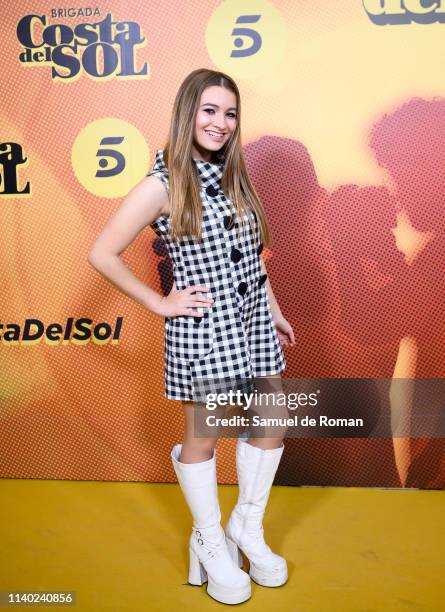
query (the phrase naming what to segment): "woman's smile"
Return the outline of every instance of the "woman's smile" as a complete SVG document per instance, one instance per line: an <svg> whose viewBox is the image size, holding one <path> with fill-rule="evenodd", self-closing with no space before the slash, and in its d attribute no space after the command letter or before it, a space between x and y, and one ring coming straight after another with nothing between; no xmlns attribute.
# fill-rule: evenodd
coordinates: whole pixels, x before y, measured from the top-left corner
<svg viewBox="0 0 445 612"><path fill-rule="evenodd" d="M208 130L204 130L204 131L212 140L221 141L224 139L225 133L214 131Z"/></svg>

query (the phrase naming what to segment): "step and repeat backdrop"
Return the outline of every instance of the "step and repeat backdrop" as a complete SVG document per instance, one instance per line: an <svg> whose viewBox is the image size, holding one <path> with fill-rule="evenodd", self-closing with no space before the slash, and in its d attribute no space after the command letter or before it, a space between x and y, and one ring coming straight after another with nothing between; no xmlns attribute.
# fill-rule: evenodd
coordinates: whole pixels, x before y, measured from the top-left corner
<svg viewBox="0 0 445 612"><path fill-rule="evenodd" d="M276 480L277 484L439 488L445 487L445 395L442 384L445 377L445 100L443 39L445 24L445 2L413 0L286 0L147 2L105 0L97 5L20 1L3 5L1 22L0 243L0 476L15 478L174 482L169 451L182 438L182 403L164 398L163 320L119 292L86 262L91 244L127 194L152 168L155 152L166 143L174 97L182 80L193 70L204 67L229 73L239 85L242 99L242 139L248 170L266 211L274 241L264 256L275 295L296 336L296 345L284 347L287 364L284 380L313 380L323 400L324 419L289 436ZM172 282L167 253L156 235L147 226L122 255L123 260L138 277L160 293L168 293ZM235 483L234 437L219 441L219 482Z"/></svg>

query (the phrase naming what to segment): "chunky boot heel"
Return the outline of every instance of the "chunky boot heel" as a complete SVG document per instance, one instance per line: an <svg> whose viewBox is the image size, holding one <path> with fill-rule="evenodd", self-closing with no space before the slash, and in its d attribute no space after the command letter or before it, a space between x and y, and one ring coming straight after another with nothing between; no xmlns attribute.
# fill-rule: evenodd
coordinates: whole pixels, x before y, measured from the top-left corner
<svg viewBox="0 0 445 612"><path fill-rule="evenodd" d="M173 449L171 455L173 466L180 485L193 516L193 525L189 545L190 562L188 582L193 585L201 585L207 581L207 593L218 602L229 604L237 604L248 600L251 596L251 583L249 575L237 566L237 562L232 559L228 549L224 531L220 523L221 517L217 492L216 465L215 452L210 460L196 463L184 464L179 461L182 445L176 445Z"/></svg>
<svg viewBox="0 0 445 612"><path fill-rule="evenodd" d="M189 547L189 571L188 584L200 586L208 580L207 574L205 569L199 560L199 559L195 552Z"/></svg>
<svg viewBox="0 0 445 612"><path fill-rule="evenodd" d="M226 537L227 548L232 559L241 568L243 564L243 559L242 554L236 543L232 540L230 538Z"/></svg>

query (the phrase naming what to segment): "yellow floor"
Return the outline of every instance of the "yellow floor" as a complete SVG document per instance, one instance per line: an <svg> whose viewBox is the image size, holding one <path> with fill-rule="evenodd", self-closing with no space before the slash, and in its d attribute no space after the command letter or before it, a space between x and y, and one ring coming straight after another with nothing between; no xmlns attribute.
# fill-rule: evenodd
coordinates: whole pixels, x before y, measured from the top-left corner
<svg viewBox="0 0 445 612"><path fill-rule="evenodd" d="M350 488L313 488L273 487L264 525L269 545L288 559L290 575L287 585L272 590L252 584L252 599L236 607L219 604L206 595L205 587L187 586L187 544L191 519L178 485L164 484L15 480L2 479L0 483L1 553L0 590L35 591L77 591L77 604L69 609L80 611L175 611L179 609L207 610L230 609L315 612L356 612L413 610L438 612L445 609L445 494L441 491L386 490ZM222 512L225 520L236 500L237 486L219 486ZM41 605L40 609L63 609Z"/></svg>

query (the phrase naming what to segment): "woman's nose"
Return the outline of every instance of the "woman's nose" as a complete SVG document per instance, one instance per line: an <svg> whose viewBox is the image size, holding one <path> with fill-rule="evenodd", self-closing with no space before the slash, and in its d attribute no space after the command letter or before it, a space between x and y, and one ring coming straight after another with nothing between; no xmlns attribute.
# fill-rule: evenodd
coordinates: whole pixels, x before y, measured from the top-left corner
<svg viewBox="0 0 445 612"><path fill-rule="evenodd" d="M222 131L225 130L226 126L226 121L224 117L222 116L215 116L214 119L213 124L215 128L217 128Z"/></svg>

